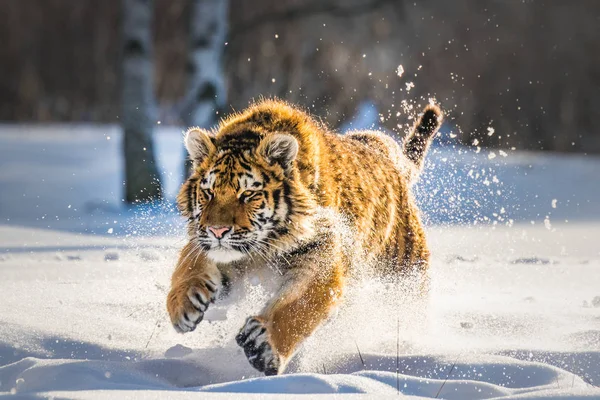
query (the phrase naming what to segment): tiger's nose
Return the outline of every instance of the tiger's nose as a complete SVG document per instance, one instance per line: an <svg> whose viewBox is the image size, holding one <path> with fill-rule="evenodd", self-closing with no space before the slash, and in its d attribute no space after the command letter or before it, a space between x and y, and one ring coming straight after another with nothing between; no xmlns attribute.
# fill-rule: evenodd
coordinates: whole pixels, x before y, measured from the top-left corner
<svg viewBox="0 0 600 400"><path fill-rule="evenodd" d="M221 239L226 233L231 231L233 227L221 226L209 226L208 229L217 239Z"/></svg>

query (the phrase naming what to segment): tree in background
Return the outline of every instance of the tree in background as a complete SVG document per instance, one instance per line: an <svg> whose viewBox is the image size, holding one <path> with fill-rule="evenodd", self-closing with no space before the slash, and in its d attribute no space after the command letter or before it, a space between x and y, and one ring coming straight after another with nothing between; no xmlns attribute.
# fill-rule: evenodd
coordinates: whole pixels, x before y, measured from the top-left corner
<svg viewBox="0 0 600 400"><path fill-rule="evenodd" d="M161 197L161 185L153 147L152 137L157 114L153 88L152 33L153 0L122 0L122 37L121 114L120 118L124 133L125 181L125 198L128 203L153 201Z"/></svg>
<svg viewBox="0 0 600 400"><path fill-rule="evenodd" d="M454 122L463 129L457 138L468 144L476 141L482 146L600 153L600 119L594 116L600 105L600 55L597 38L600 4L597 0L562 1L428 0L228 0L230 12L224 65L228 89L228 105L241 110L253 97L275 95L308 107L334 127L349 119L363 101L372 101L382 115L384 127L403 132L409 122L402 101L422 103L434 95L448 111L447 126ZM113 123L120 114L119 105L121 60L115 49L121 46L122 0L30 0L0 2L0 57L3 72L0 76L0 120L30 122L75 121ZM154 0L155 20L153 24L155 89L162 124L183 125L181 102L194 92L184 69L188 55L187 22L191 16L191 0ZM400 78L396 72L401 64L405 72ZM496 132L488 135L490 125Z"/></svg>
<svg viewBox="0 0 600 400"><path fill-rule="evenodd" d="M225 107L226 95L226 87L224 73L223 58L228 22L228 0L189 0L188 37L188 44L186 66L186 92L182 107L182 121L186 127L196 126L208 128L216 124L219 111ZM186 178L191 166L190 161L186 160L184 171Z"/></svg>

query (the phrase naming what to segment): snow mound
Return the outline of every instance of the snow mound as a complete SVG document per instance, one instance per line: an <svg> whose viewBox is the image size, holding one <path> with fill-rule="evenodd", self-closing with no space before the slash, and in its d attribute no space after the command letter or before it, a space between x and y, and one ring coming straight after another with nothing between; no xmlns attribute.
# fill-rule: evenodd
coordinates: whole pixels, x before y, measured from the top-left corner
<svg viewBox="0 0 600 400"><path fill-rule="evenodd" d="M69 393L68 397L77 397L77 393L110 390L113 394L139 390L202 392L272 394L371 394L380 396L401 394L421 398L470 399L531 398L560 398L590 398L600 395L600 391L594 389L580 377L561 369L537 362L521 361L514 358L502 356L462 356L453 360L446 356L417 355L396 357L364 354L365 366L354 372L355 365L343 365L328 373L300 373L270 377L261 377L235 380L221 383L207 383L216 378L214 369L208 359L200 360L197 355L178 359L158 359L124 362L112 361L51 359L43 360L29 357L0 368L0 375L5 389L11 394L56 393Z"/></svg>

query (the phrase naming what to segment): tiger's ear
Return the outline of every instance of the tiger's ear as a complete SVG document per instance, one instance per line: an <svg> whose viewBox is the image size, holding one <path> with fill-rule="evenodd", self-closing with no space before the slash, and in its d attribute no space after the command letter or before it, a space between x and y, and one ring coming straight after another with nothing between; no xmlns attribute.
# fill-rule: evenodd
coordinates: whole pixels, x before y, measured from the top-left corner
<svg viewBox="0 0 600 400"><path fill-rule="evenodd" d="M196 164L200 164L202 161L216 150L214 145L208 132L196 127L192 127L185 133L184 140L185 146L189 154L191 160Z"/></svg>
<svg viewBox="0 0 600 400"><path fill-rule="evenodd" d="M289 134L275 133L264 138L261 142L258 148L258 153L266 159L268 163L273 164L278 163L284 170L288 171L296 157L298 153L299 147L297 140Z"/></svg>

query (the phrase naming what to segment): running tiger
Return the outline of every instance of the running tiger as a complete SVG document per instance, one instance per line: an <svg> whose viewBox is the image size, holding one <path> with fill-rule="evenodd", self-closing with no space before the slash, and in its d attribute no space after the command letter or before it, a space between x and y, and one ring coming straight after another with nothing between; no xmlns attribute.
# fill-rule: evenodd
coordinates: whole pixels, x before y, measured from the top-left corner
<svg viewBox="0 0 600 400"><path fill-rule="evenodd" d="M418 211L409 188L420 172L427 149L442 121L442 113L436 105L428 105L401 146L381 132L362 131L341 135L332 132L300 109L278 100L263 100L223 120L213 132L191 127L185 135L185 144L193 164L193 172L178 194L178 205L183 215L189 219L188 230L189 241L182 250L172 278L172 285L167 300L167 309L175 329L183 333L193 331L202 320L209 305L225 295L233 284L241 282L250 270L276 270L278 289L258 315L250 316L235 338L251 364L267 376L282 373L288 362L304 339L311 335L343 298L345 283L355 265L345 248L338 224L346 224L351 234L352 247L361 248L382 275L402 276L416 272L422 276L422 289L426 290L429 253Z"/></svg>

